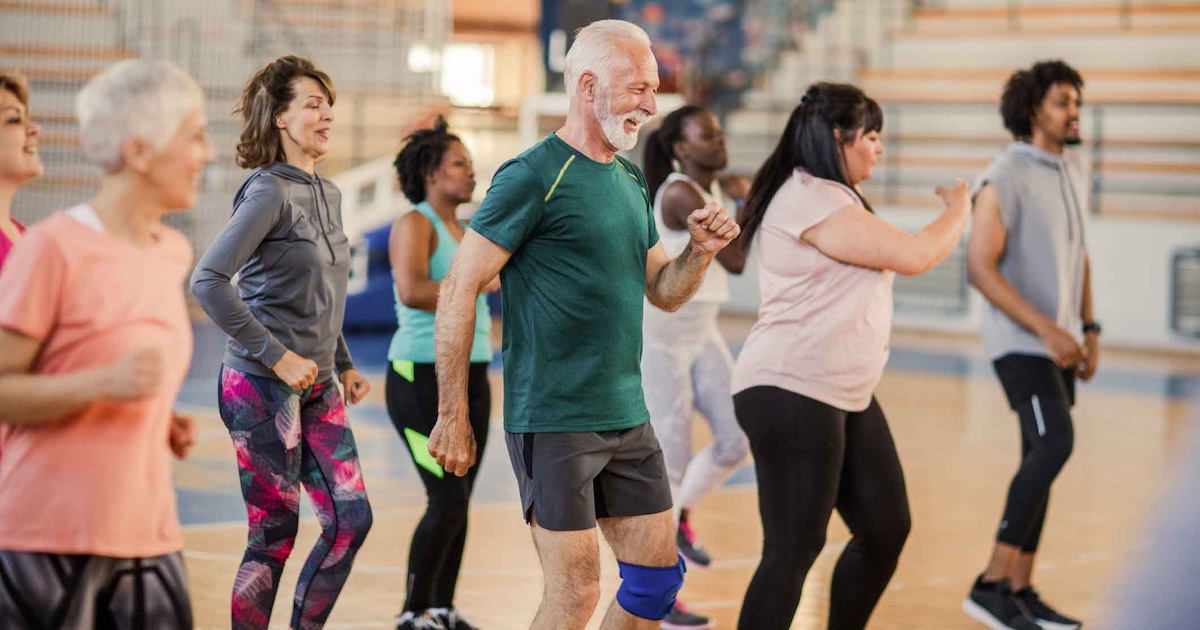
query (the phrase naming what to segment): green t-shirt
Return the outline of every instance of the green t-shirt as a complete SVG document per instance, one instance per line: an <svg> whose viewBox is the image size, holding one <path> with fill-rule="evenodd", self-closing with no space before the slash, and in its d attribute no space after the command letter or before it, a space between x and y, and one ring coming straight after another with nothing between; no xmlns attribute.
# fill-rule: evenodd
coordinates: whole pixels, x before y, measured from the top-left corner
<svg viewBox="0 0 1200 630"><path fill-rule="evenodd" d="M552 134L499 169L469 228L513 254L502 271L505 430L516 433L549 432L586 432L625 429L640 425L649 419L642 390L640 365L647 251L659 241L643 174L633 163L619 156L609 164L596 163Z"/></svg>

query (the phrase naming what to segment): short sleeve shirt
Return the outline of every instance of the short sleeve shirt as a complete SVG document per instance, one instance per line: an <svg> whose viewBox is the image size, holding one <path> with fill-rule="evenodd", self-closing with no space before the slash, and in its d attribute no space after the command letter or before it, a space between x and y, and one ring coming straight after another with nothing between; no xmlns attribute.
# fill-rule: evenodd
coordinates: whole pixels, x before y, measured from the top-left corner
<svg viewBox="0 0 1200 630"><path fill-rule="evenodd" d="M641 385L642 323L647 251L659 241L644 177L634 164L619 156L609 163L595 162L553 134L499 169L469 228L513 254L502 271L505 430L516 433L601 431L631 428L649 420Z"/></svg>
<svg viewBox="0 0 1200 630"><path fill-rule="evenodd" d="M158 349L163 357L161 385L154 395L136 401L98 401L72 415L44 425L4 426L4 452L0 462L0 549L61 554L86 554L125 558L157 556L181 550L183 544L171 474L169 431L176 395L186 375L192 351L192 337L183 284L193 257L187 238L167 226L159 227L156 244L143 248L114 238L60 211L31 228L10 255L0 279L0 327L41 342L31 373L51 376L107 366L139 347Z"/></svg>

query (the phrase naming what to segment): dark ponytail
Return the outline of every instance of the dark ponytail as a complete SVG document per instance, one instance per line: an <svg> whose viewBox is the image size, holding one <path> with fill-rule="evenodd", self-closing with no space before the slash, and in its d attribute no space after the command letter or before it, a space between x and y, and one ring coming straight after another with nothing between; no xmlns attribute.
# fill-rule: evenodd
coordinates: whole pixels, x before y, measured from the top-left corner
<svg viewBox="0 0 1200 630"><path fill-rule="evenodd" d="M702 107L687 104L667 115L660 126L648 136L643 157L643 171L647 181L649 197L653 201L656 197L657 191L673 171L674 145L683 139L683 124L692 115L705 111Z"/></svg>
<svg viewBox="0 0 1200 630"><path fill-rule="evenodd" d="M883 115L880 106L854 85L821 82L811 85L789 118L779 142L756 175L739 219L746 248L750 245L773 197L797 168L802 168L815 177L831 180L851 188L865 207L871 211L871 206L849 182L843 168L843 146L852 142L860 130L863 134L882 131ZM839 130L842 140L838 142L834 134L834 129Z"/></svg>
<svg viewBox="0 0 1200 630"><path fill-rule="evenodd" d="M236 163L243 168L254 168L273 164L285 158L280 130L276 127L275 118L287 109L296 96L294 84L297 79L310 78L320 86L331 107L335 103L337 92L330 77L307 58L289 55L278 58L257 71L245 85L234 113L241 114L243 121L241 134L236 149Z"/></svg>
<svg viewBox="0 0 1200 630"><path fill-rule="evenodd" d="M402 192L411 203L417 204L426 200L425 178L436 172L440 166L447 148L453 142L460 142L459 138L448 131L448 124L442 116L437 116L432 129L422 129L415 131L405 139L405 145L397 155L393 163Z"/></svg>

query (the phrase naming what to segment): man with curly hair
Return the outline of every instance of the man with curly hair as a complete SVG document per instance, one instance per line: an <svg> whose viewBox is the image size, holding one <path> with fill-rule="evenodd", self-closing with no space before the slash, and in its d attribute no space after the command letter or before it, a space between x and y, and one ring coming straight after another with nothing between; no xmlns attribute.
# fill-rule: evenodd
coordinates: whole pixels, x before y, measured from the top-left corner
<svg viewBox="0 0 1200 630"><path fill-rule="evenodd" d="M989 566L977 579L962 607L966 613L994 630L1075 630L1081 623L1045 605L1031 585L1031 575L1049 501L1050 488L1072 451L1074 430L1071 415L1077 378L1087 381L1095 374L1098 359L1100 325L1093 320L1089 261L1084 233L1084 216L1091 177L1078 155L1067 148L1079 144L1083 78L1063 61L1044 61L1013 74L1005 87L1000 106L1003 122L1016 140L995 157L975 185L975 215L968 243L969 279L988 302L983 328L985 346L1012 409L1018 413L1023 458L1011 483Z"/></svg>

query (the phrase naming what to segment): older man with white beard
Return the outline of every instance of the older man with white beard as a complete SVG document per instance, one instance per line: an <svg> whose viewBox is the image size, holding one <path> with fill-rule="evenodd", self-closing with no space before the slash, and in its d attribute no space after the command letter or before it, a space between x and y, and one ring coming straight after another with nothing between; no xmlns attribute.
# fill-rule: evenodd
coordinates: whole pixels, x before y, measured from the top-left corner
<svg viewBox="0 0 1200 630"><path fill-rule="evenodd" d="M597 525L616 554L623 582L602 623L604 629L657 628L673 607L685 569L676 552L670 490L660 446L651 428L642 392L639 362L642 340L643 295L656 307L675 311L694 294L715 254L736 237L740 229L725 209L712 202L688 216L691 242L675 260L669 259L659 241L644 178L639 168L616 153L634 147L640 126L656 112L657 67L645 31L630 23L606 19L581 29L566 58L565 82L571 105L564 127L500 168L441 286L435 327L440 416L430 438L429 451L448 472L463 476L475 462L475 442L467 416L467 371L477 295L499 272L503 286L505 425L507 446L545 578L543 599L531 628L551 630L584 629L598 604L600 568Z"/></svg>

